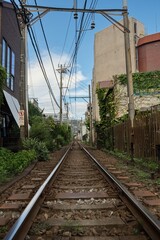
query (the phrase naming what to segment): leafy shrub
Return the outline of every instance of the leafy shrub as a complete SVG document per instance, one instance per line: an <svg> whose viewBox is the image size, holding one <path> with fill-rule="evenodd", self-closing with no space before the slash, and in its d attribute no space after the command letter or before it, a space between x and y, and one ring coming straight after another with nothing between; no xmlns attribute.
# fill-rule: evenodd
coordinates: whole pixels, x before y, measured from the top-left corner
<svg viewBox="0 0 160 240"><path fill-rule="evenodd" d="M17 153L14 153L9 150L5 149L6 148L1 148L0 151L0 182L2 182L6 180L7 178L17 174L18 173L23 171L30 163L36 159L36 154L34 150L28 150L30 151L23 150Z"/></svg>
<svg viewBox="0 0 160 240"><path fill-rule="evenodd" d="M19 172L23 171L23 169L24 169L32 162L36 159L36 152L33 150L23 150L19 152L14 155L13 168L14 172L16 167L16 171Z"/></svg>
<svg viewBox="0 0 160 240"><path fill-rule="evenodd" d="M48 156L49 158L48 154L49 152L47 148L45 143L41 141L39 141L35 138L27 138L29 139L25 139L23 142L23 145L24 149L29 150L29 149L33 149L36 153L37 158L39 161L48 160Z"/></svg>
<svg viewBox="0 0 160 240"><path fill-rule="evenodd" d="M58 149L64 145L64 140L63 136L59 135L58 134L55 140L56 140L57 147Z"/></svg>
<svg viewBox="0 0 160 240"><path fill-rule="evenodd" d="M51 132L52 134L52 129L54 126L51 127L51 124L48 119L41 118L36 116L32 120L32 125L30 131L30 136L33 140L34 138L41 142L45 142L47 149L49 149L51 152L53 149L53 138Z"/></svg>

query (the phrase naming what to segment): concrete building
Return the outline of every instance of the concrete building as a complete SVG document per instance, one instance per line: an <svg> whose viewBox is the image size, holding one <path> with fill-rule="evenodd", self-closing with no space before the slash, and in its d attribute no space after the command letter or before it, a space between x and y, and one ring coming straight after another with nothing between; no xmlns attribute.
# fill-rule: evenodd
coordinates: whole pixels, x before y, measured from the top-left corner
<svg viewBox="0 0 160 240"><path fill-rule="evenodd" d="M19 109L20 111L19 95L20 67L20 33L18 24L16 14L13 7L11 3L1 0L0 3L0 64L6 69L7 73L7 78L4 87L3 91L4 95L4 100L1 106L0 111L0 129L1 127L0 136L0 146L7 146L12 143L16 144L16 139L19 140Z"/></svg>
<svg viewBox="0 0 160 240"><path fill-rule="evenodd" d="M138 47L138 68L140 72L146 72L151 71L160 70L160 33L155 33L157 34L148 35L140 39L139 39L137 47Z"/></svg>
<svg viewBox="0 0 160 240"><path fill-rule="evenodd" d="M94 64L92 84L92 100L93 108L92 106L93 121L100 121L99 114L99 110L97 97L96 92L97 84L100 82L105 82L106 85L108 80L109 81L108 85L112 85L113 76L119 74L126 73L125 53L124 34L123 32L119 30L116 26L113 25L95 34L94 49ZM135 19L133 18L129 18L130 42L131 51L132 71L134 72L138 71L137 50L136 48L138 39L144 36L145 31L144 30L144 25Z"/></svg>

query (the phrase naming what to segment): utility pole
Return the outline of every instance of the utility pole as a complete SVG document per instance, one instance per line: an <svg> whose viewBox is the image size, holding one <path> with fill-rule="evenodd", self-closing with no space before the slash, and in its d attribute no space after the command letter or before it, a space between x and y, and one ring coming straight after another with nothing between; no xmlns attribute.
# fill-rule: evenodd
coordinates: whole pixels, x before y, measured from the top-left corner
<svg viewBox="0 0 160 240"><path fill-rule="evenodd" d="M133 86L132 71L131 58L130 41L129 32L125 30L128 29L129 29L128 12L127 7L127 0L123 0L123 9L125 10L123 13L124 31L125 48L126 64L126 70L128 85L127 83L128 97L129 98L128 109L129 116L131 123L131 131L130 135L131 139L131 147L130 145L131 153L131 159L133 162L134 152L134 120L135 112L134 103Z"/></svg>
<svg viewBox="0 0 160 240"><path fill-rule="evenodd" d="M24 14L22 9L21 8L21 13L19 21L20 23L21 39L20 58L20 80L19 84L20 94L20 108L19 117L20 123L19 121L20 127L20 137L21 141L27 137L28 137L28 108L27 88L26 63L26 24L22 16ZM27 1L23 0L22 3L25 4L26 2Z"/></svg>
<svg viewBox="0 0 160 240"><path fill-rule="evenodd" d="M129 32L125 30L128 29L129 29L128 13L127 8L127 0L123 0L123 8L125 11L123 13L124 31L125 48L126 64L126 71L128 83L127 86L129 102L128 105L129 116L131 121L131 126L133 129L133 124L135 112L134 105L133 87L132 73L131 56L130 41Z"/></svg>
<svg viewBox="0 0 160 240"><path fill-rule="evenodd" d="M60 73L60 124L62 124L62 111L63 113L62 108L62 96L63 82L62 81L63 77L63 73L66 73L68 68L64 66L62 66L62 64L57 67L60 67L56 70Z"/></svg>
<svg viewBox="0 0 160 240"><path fill-rule="evenodd" d="M90 84L89 87L89 105L90 119L90 143L91 147L93 143L92 136L92 108L91 97L91 93Z"/></svg>

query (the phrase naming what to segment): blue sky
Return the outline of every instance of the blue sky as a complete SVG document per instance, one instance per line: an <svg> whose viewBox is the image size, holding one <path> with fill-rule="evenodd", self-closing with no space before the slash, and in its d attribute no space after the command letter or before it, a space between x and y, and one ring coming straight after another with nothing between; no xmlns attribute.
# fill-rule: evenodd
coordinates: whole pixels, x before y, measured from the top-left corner
<svg viewBox="0 0 160 240"><path fill-rule="evenodd" d="M76 64L74 70L77 74L69 81L69 91L66 91L66 85L68 81L69 72L63 76L63 93L65 96L65 100L69 105L69 114L70 118L78 119L83 118L86 110L88 98L72 98L75 97L83 97L88 96L88 85L91 84L93 66L94 62L93 56L94 44L94 36L96 32L98 32L111 25L103 16L96 14L93 18L95 22L95 29L86 31L82 40L78 51ZM43 25L52 57L55 69L57 69L59 64L68 64L75 45L75 36L76 34L75 21L71 13L61 12L48 12L42 19ZM28 37L28 58L29 62L28 66L29 70L28 72L29 84L29 98L38 98L39 106L47 113L60 112L55 104L53 109L49 95L47 86L41 72L32 46ZM129 17L133 17L143 23L147 34L155 33L160 31L160 0L128 0L128 7ZM53 72L40 25L38 20L33 26L34 31L37 41L47 73L50 82L57 101L59 102L59 90ZM43 6L63 8L73 8L73 0L37 0L37 5ZM113 9L122 8L122 0L97 0L96 9ZM77 0L78 8L83 8L85 0ZM27 4L35 5L35 0L26 0ZM122 19L122 17L112 16L117 20ZM88 9L92 1L88 0ZM56 70L58 79L60 78L58 71ZM65 108L63 105L63 112L65 112ZM81 16L79 13L79 20ZM34 12L33 16L36 16ZM66 33L68 28L68 34Z"/></svg>

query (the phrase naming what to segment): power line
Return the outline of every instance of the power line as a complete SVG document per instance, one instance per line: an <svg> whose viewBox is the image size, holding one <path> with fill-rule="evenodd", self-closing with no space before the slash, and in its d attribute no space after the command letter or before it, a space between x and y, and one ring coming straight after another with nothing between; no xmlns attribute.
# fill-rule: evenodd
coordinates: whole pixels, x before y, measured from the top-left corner
<svg viewBox="0 0 160 240"><path fill-rule="evenodd" d="M47 49L50 59L51 63L54 73L58 86L59 86L59 84L56 73L53 61L49 47L48 43L44 29L41 18L39 16L39 19L42 31L45 41ZM38 1L34 0L35 1L35 5L37 6L37 2ZM39 10L38 12L38 17L39 15Z"/></svg>
<svg viewBox="0 0 160 240"><path fill-rule="evenodd" d="M53 98L55 102L59 109L60 107L55 97L50 84L45 68L41 57L39 49L37 45L37 42L36 42L32 27L26 27L28 28L28 32L31 40L32 45L35 51L38 61L42 71L44 77L50 92L52 97Z"/></svg>
<svg viewBox="0 0 160 240"><path fill-rule="evenodd" d="M43 62L41 56L37 43L37 42L32 28L33 27L28 24L27 27L28 32L31 40L32 45L35 51L38 61L44 77L50 92L52 97L53 98L55 102L59 109L60 107L55 97L53 92L48 78L47 75ZM21 14L23 18L25 24L30 22L29 21L28 12L27 12L22 3L23 2L19 0L19 1L21 8Z"/></svg>
<svg viewBox="0 0 160 240"><path fill-rule="evenodd" d="M90 16L92 15L88 13L87 14L87 15L85 19L84 18L84 14L83 12L82 17L80 23L80 30L77 32L79 33L77 38L77 42L76 44L73 52L70 59L69 65L71 65L70 77L69 78L67 87L69 87L70 81L71 81L71 77L73 70L73 68L76 56L78 52L79 46L80 48L80 44L82 41L82 39L86 33L87 32L82 30L88 28L89 22L89 20L91 20ZM91 9L95 8L96 4L97 4L98 0L93 0L95 1L92 1L90 5L90 9ZM82 9L86 9L87 4L87 0L86 0L84 4L84 8ZM66 91L65 96L67 92L68 91ZM84 25L83 23L84 21Z"/></svg>

